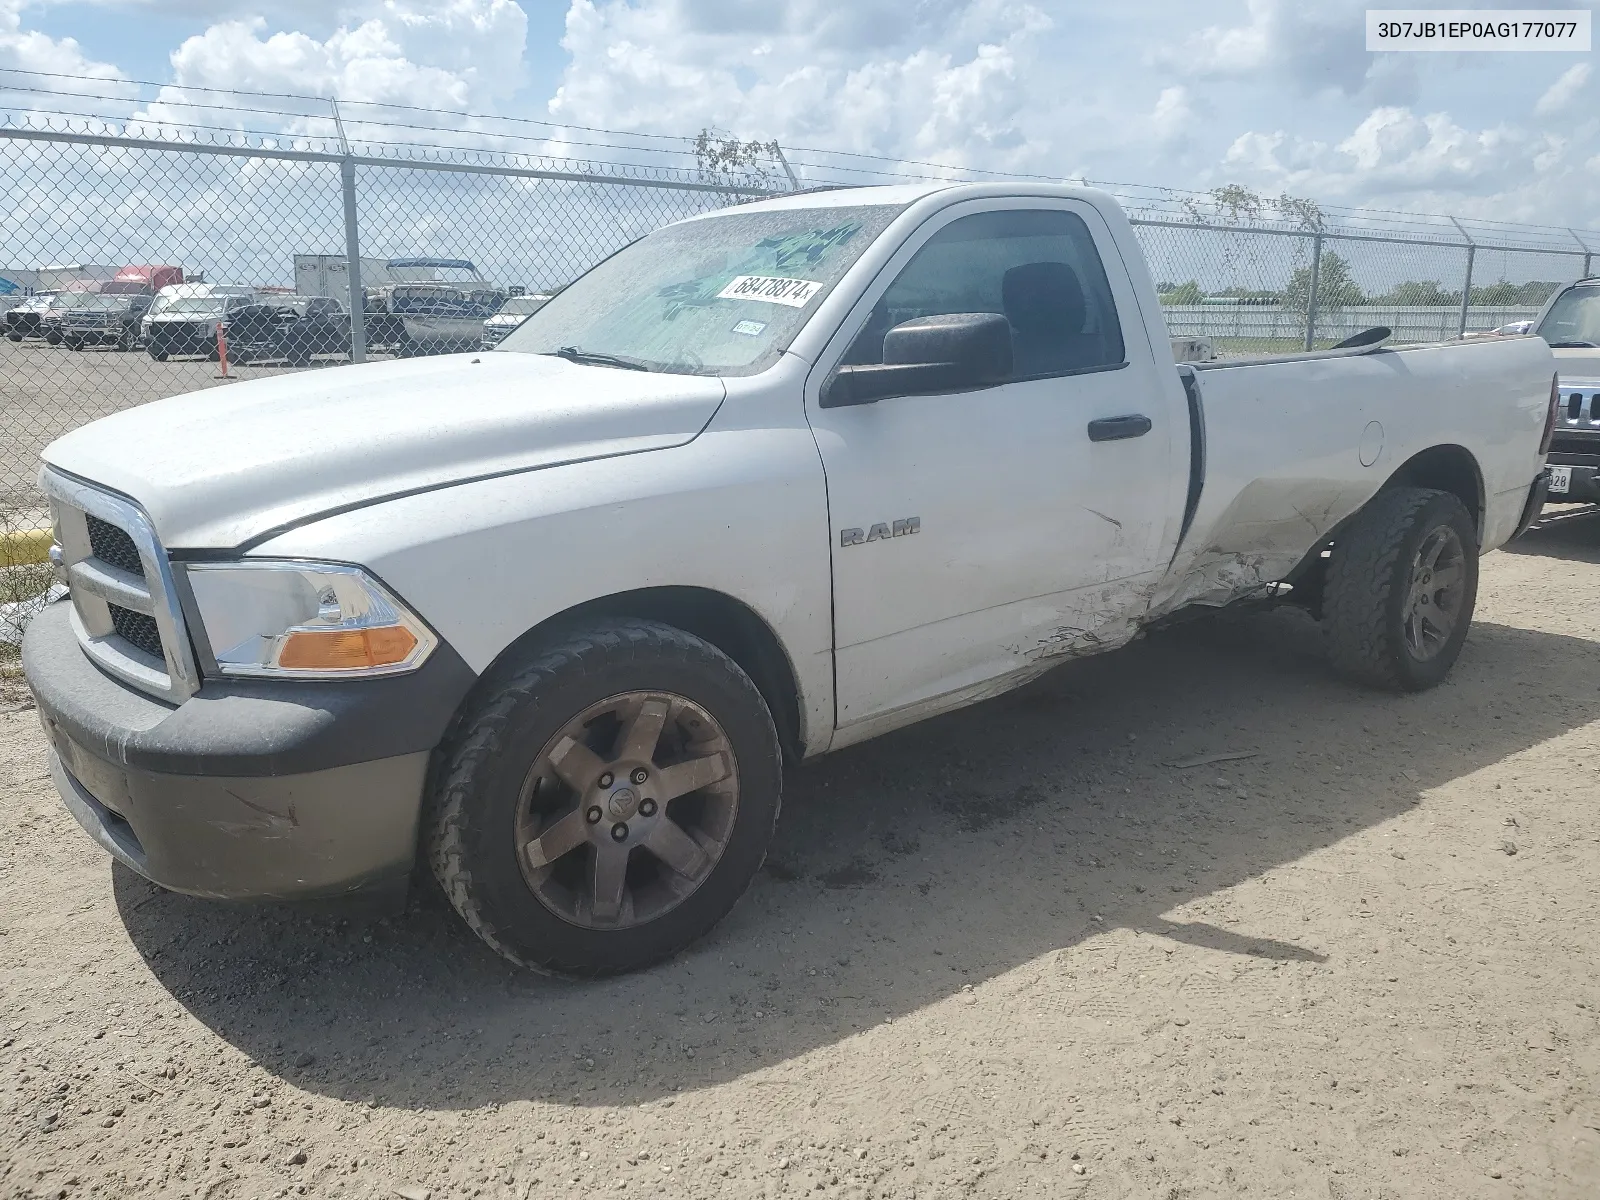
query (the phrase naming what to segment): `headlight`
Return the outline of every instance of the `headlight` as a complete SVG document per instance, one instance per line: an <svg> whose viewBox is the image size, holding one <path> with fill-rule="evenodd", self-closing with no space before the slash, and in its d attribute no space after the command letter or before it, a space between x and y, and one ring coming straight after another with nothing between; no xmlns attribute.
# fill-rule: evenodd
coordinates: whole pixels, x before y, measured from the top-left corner
<svg viewBox="0 0 1600 1200"><path fill-rule="evenodd" d="M324 678L396 674L417 668L435 648L437 637L380 584L357 567L339 564L261 561L219 564L187 563L187 575L213 655L223 674L277 677Z"/></svg>

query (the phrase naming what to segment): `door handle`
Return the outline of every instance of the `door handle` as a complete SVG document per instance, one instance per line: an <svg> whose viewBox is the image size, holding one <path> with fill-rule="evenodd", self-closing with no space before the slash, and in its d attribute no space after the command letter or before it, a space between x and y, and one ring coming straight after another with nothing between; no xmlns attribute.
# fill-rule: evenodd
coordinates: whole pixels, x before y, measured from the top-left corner
<svg viewBox="0 0 1600 1200"><path fill-rule="evenodd" d="M1149 432L1153 426L1151 419L1141 413L1114 417L1097 419L1090 422L1087 427L1089 439L1094 442L1101 442L1139 437Z"/></svg>

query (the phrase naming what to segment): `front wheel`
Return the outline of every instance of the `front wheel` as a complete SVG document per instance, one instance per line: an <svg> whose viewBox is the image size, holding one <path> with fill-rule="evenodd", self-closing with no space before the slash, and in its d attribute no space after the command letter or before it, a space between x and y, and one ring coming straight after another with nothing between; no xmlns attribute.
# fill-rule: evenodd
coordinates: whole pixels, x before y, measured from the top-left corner
<svg viewBox="0 0 1600 1200"><path fill-rule="evenodd" d="M764 859L780 807L781 755L770 711L749 677L719 649L673 626L624 619L578 631L487 678L446 747L433 789L423 842L434 873L457 912L490 947L519 965L586 977L626 971L666 958L709 930L735 905Z"/></svg>
<svg viewBox="0 0 1600 1200"><path fill-rule="evenodd" d="M1475 525L1458 497L1441 491L1406 487L1382 492L1358 515L1347 532L1337 538L1328 564L1323 607L1329 654L1335 668L1355 681L1395 691L1421 691L1442 682L1459 655L1473 616L1478 581L1479 553Z"/></svg>

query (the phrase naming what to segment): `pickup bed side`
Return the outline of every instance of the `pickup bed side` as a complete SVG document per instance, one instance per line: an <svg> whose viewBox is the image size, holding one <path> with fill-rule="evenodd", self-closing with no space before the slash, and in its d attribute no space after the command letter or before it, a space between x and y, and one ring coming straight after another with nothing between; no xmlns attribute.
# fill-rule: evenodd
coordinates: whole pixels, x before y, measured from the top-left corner
<svg viewBox="0 0 1600 1200"><path fill-rule="evenodd" d="M1188 604L1221 605L1285 578L1302 558L1392 479L1456 492L1477 523L1482 551L1494 550L1513 534L1543 462L1537 440L1549 413L1549 350L1538 338L1515 338L1253 364L1223 362L1193 366L1205 430L1204 478L1193 523L1149 615L1162 616Z"/></svg>

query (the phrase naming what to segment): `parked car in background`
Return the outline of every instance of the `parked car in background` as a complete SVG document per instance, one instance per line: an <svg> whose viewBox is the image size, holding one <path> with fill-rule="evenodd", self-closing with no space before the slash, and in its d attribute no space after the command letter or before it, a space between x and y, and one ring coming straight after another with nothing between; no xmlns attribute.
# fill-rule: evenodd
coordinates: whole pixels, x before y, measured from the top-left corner
<svg viewBox="0 0 1600 1200"><path fill-rule="evenodd" d="M481 349L492 349L529 316L536 312L551 299L550 294L540 293L509 297L495 314L485 319L483 323L481 342Z"/></svg>
<svg viewBox="0 0 1600 1200"><path fill-rule="evenodd" d="M27 337L43 337L42 316L49 309L57 294L53 292L43 292L24 298L6 311L3 318L5 335L10 341L20 342Z"/></svg>
<svg viewBox="0 0 1600 1200"><path fill-rule="evenodd" d="M1532 319L1511 322L1496 328L1488 330L1468 331L1462 335L1463 340L1524 335L1531 331L1535 323Z"/></svg>
<svg viewBox="0 0 1600 1200"><path fill-rule="evenodd" d="M63 339L62 329L65 312L81 301L83 297L97 293L93 286L69 291L58 292L52 299L50 303L39 315L40 335L51 346L61 345Z"/></svg>
<svg viewBox="0 0 1600 1200"><path fill-rule="evenodd" d="M504 291L484 282L471 287L440 283L397 283L379 289L375 299L376 315L368 319L369 344L386 346L401 357L459 352L480 349L486 320L498 312L507 299Z"/></svg>
<svg viewBox="0 0 1600 1200"><path fill-rule="evenodd" d="M253 302L255 298L254 289L244 286L184 283L163 287L140 325L145 346L152 359L163 361L174 355L200 355L215 359L218 355L217 326L232 312Z"/></svg>
<svg viewBox="0 0 1600 1200"><path fill-rule="evenodd" d="M350 321L341 304L334 298L292 296L243 305L228 314L224 329L230 360L237 363L281 361L293 366L309 366L315 357L333 355L348 359L350 351Z"/></svg>
<svg viewBox="0 0 1600 1200"><path fill-rule="evenodd" d="M1558 368L1560 389L1558 411L1549 454L1549 501L1554 502L1600 502L1600 278L1587 278L1554 293L1533 324L1533 330L1551 346Z"/></svg>
<svg viewBox="0 0 1600 1200"><path fill-rule="evenodd" d="M148 294L110 294L102 293L78 297L62 313L62 341L71 350L81 350L88 345L109 345L125 351L135 349L139 344L142 320L155 298Z"/></svg>

